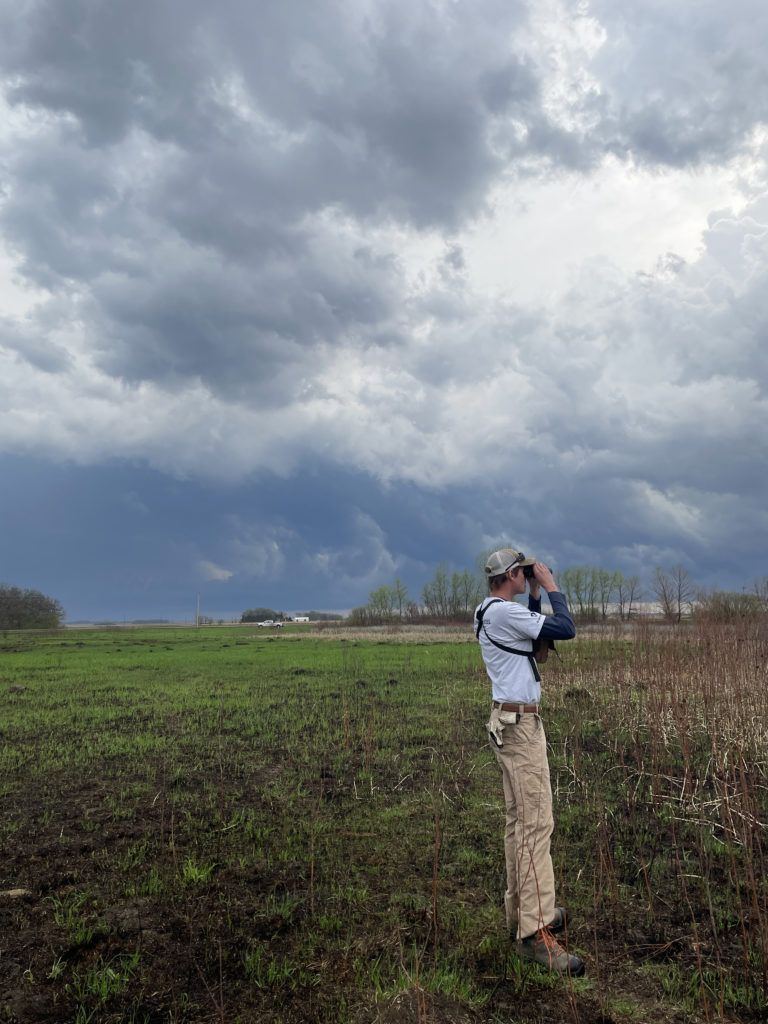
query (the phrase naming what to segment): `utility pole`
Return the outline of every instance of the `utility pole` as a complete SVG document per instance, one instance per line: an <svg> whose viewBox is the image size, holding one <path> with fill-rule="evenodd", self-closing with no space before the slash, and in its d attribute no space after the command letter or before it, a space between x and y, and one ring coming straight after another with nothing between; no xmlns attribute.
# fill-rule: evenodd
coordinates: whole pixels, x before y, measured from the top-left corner
<svg viewBox="0 0 768 1024"><path fill-rule="evenodd" d="M196 614L195 620L195 624L199 629L200 621L200 594L198 591L197 595Z"/></svg>

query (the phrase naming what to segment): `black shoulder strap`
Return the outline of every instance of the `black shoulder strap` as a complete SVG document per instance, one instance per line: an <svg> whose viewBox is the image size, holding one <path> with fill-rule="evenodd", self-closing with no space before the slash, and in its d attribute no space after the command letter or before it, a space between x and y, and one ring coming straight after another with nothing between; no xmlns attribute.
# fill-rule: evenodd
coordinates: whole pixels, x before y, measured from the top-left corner
<svg viewBox="0 0 768 1024"><path fill-rule="evenodd" d="M483 628L483 621L485 613L492 604L498 603L502 603L502 599L496 598L490 600L485 606L481 605L476 614L477 627L476 630L476 637L479 641L479 636L481 628Z"/></svg>
<svg viewBox="0 0 768 1024"><path fill-rule="evenodd" d="M489 601L485 606L481 606L476 615L477 624L476 633L476 637L479 641L479 636L481 628L492 645L510 654L526 657L529 661L536 681L541 683L541 678L536 660L532 651L525 651L512 648L494 640L488 633L483 620L485 613L490 606L495 603L502 603L502 599L496 598Z"/></svg>

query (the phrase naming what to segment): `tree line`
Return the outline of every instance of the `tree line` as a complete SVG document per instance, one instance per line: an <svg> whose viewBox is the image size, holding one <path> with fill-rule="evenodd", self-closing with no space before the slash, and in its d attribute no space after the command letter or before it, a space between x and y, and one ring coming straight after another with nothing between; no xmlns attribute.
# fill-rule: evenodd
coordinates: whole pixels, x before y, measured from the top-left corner
<svg viewBox="0 0 768 1024"><path fill-rule="evenodd" d="M620 571L591 566L578 566L565 569L558 577L558 582L573 612L585 623L607 619L612 613L622 621L630 619L641 603L649 597L657 603L665 620L680 622L685 614L690 613L699 591L687 570L680 564L667 569L655 567L646 590L638 575L626 576Z"/></svg>
<svg viewBox="0 0 768 1024"><path fill-rule="evenodd" d="M256 607L258 608L246 609L241 615L240 623L262 622L267 620L278 621L292 621L284 612L265 607ZM342 619L342 615L338 613L311 610L295 613L301 617L306 617L313 621L334 621Z"/></svg>
<svg viewBox="0 0 768 1024"><path fill-rule="evenodd" d="M706 590L699 588L683 565L655 567L645 586L638 575L625 575L620 571L585 565L566 568L555 576L576 620L583 623L604 621L612 617L625 622L638 615L641 604L649 599L656 603L665 621L678 623L691 614L720 621L768 612L768 575L756 580L749 591ZM412 598L405 583L397 577L391 585L383 585L371 591L366 605L352 609L347 620L351 625L369 625L396 622L470 621L477 604L488 594L485 574L469 570L453 571L443 562L423 587L418 601ZM36 590L0 584L0 629L48 629L62 627L65 610L57 600ZM285 613L261 606L242 612L241 623L287 619ZM305 613L312 621L342 620L341 614L312 610ZM487 556L484 552L478 560L481 565Z"/></svg>
<svg viewBox="0 0 768 1024"><path fill-rule="evenodd" d="M625 622L636 617L645 601L655 603L665 621L675 623L694 613L722 618L768 612L768 577L756 581L750 592L707 591L697 585L686 568L680 564L669 567L655 567L645 584L638 575L626 575L620 571L585 565L569 567L556 574L556 579L578 623L592 623L615 618ZM398 578L390 585L383 585L370 592L367 603L350 611L349 622L354 625L367 625L393 622L444 621L470 621L477 605L488 593L485 574L466 570L453 572L443 563L437 569L433 578L423 585L419 601L412 599L405 584ZM486 555L482 554L478 561L484 563Z"/></svg>
<svg viewBox="0 0 768 1024"><path fill-rule="evenodd" d="M485 581L469 570L452 571L443 563L437 568L433 578L425 584L422 590L420 603L410 597L406 586L398 577L392 585L383 585L370 592L367 604L353 609L348 617L352 625L376 624L394 621L459 620L469 619L486 590Z"/></svg>

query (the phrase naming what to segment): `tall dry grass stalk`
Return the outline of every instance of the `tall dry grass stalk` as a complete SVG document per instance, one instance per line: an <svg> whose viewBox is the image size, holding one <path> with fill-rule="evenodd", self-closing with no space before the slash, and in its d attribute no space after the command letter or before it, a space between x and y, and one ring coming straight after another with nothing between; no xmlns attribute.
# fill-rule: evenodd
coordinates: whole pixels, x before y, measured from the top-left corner
<svg viewBox="0 0 768 1024"><path fill-rule="evenodd" d="M569 651L567 669L549 680L547 699L568 710L567 724L554 739L559 799L579 813L599 815L595 870L597 911L619 931L636 926L648 956L663 959L666 944L673 944L689 966L691 990L713 1020L732 1002L768 1006L768 658L768 619L756 615L731 625L709 620L667 629L640 622L630 633L617 633L610 657L598 656L588 642ZM643 892L643 903L629 919L618 890L623 886Z"/></svg>

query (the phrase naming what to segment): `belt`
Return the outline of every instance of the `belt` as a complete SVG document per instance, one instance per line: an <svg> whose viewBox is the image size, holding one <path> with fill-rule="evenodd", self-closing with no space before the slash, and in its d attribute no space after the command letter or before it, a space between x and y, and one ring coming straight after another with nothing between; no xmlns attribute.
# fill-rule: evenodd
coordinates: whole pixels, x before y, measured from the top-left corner
<svg viewBox="0 0 768 1024"><path fill-rule="evenodd" d="M493 708L505 711L508 711L520 713L526 713L539 714L539 706L532 704L502 703L493 701Z"/></svg>

